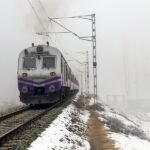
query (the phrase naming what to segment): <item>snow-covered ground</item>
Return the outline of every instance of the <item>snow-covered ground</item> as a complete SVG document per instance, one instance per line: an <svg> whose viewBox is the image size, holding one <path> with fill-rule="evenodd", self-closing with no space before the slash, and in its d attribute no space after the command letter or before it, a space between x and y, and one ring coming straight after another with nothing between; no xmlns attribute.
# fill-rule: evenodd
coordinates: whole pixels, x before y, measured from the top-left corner
<svg viewBox="0 0 150 150"><path fill-rule="evenodd" d="M101 104L104 109L104 111L100 112L101 111L97 111L99 114L99 119L105 123L105 126L108 131L109 129L108 136L115 142L115 146L120 150L149 150L150 148L150 113L144 113L140 112L130 113L120 112L110 108L109 106L102 104Z"/></svg>
<svg viewBox="0 0 150 150"><path fill-rule="evenodd" d="M115 147L119 150L149 150L150 148L150 113L143 113L139 112L133 113L125 112L121 112L115 109L113 109L103 103L99 103L100 108L99 106L97 109L97 113L99 114L99 119L106 125L104 125L108 133L108 137L112 139L115 143ZM87 111L82 111L77 108L74 104L70 104L67 108L65 108L61 114L54 120L52 124L50 124L48 128L32 143L28 149L29 150L64 150L88 150L90 149L90 145L84 135L84 131L85 131L87 126L86 124L88 120L89 116L89 112ZM92 98L89 105L93 105L94 104L94 100ZM74 100L75 101L79 100L78 99L79 94Z"/></svg>
<svg viewBox="0 0 150 150"><path fill-rule="evenodd" d="M62 113L58 116L40 136L33 142L28 150L72 150L70 149L77 150L88 150L90 149L90 145L87 140L84 136L84 132L86 129L86 124L88 120L89 116L89 112L87 111L80 111L76 108L74 104L70 104L67 108L64 109ZM73 100L76 101L78 100L78 96Z"/></svg>
<svg viewBox="0 0 150 150"><path fill-rule="evenodd" d="M19 101L1 101L0 104L0 114L3 114L11 112L16 110L24 106L26 106L18 100Z"/></svg>

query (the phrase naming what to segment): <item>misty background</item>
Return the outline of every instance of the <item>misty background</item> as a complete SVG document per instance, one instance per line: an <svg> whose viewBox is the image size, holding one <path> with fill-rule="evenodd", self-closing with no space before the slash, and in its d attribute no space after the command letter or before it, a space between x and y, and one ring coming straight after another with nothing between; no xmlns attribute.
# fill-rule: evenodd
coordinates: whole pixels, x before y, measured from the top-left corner
<svg viewBox="0 0 150 150"><path fill-rule="evenodd" d="M150 24L150 0L78 0L41 0L42 4L37 0L30 0L40 19L38 19L31 7L28 0L12 0L14 1L6 0L1 0L0 11L0 40L1 38L0 47L0 66L1 70L0 75L0 106L4 107L7 103L15 104L19 104L19 93L17 87L17 70L18 56L19 52L27 47L31 46L31 43L40 44L45 44L48 40L51 46L55 46L61 50L67 59L71 59L71 55L83 62L85 61L85 56L76 52L89 50L90 57L90 68L92 73L92 45L88 42L81 41L72 35L50 35L50 37L36 35L37 32L54 31L63 31L59 27L49 22L47 17L58 17L82 15L96 13L97 50L98 72L98 95L100 99L112 106L116 106L121 109L132 110L149 111L150 105ZM85 20L75 19L77 20L69 20L59 21L70 29L82 36L89 35L91 34L91 23ZM70 61L69 63L78 76L80 76L76 69L81 69L77 63ZM92 86L90 86L90 91L92 92Z"/></svg>

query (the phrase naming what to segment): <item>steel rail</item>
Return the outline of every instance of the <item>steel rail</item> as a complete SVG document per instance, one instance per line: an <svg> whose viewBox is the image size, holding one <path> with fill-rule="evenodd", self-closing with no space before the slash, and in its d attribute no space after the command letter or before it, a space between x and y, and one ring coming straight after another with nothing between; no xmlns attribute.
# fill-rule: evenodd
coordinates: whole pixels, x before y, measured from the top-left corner
<svg viewBox="0 0 150 150"><path fill-rule="evenodd" d="M23 123L12 129L6 133L4 133L4 134L0 136L0 146L1 146L14 136L19 133L26 128L28 128L26 127L33 123L44 115L49 111L51 110L56 106L61 103L61 101L56 103L55 104L44 111L34 116L30 119L29 119Z"/></svg>
<svg viewBox="0 0 150 150"><path fill-rule="evenodd" d="M6 114L7 115L0 116L0 121L2 121L16 115L18 115L18 114L23 112L29 109L29 106L25 107L24 107L16 111Z"/></svg>

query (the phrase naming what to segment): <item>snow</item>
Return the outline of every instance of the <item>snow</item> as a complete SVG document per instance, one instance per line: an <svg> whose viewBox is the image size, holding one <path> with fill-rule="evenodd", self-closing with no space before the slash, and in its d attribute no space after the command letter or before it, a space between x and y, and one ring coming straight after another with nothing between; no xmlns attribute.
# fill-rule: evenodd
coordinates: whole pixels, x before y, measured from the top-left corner
<svg viewBox="0 0 150 150"><path fill-rule="evenodd" d="M78 101L80 96L81 96L81 93L77 93L76 97L72 100L75 102L77 102Z"/></svg>
<svg viewBox="0 0 150 150"><path fill-rule="evenodd" d="M149 142L145 140L139 139L138 137L134 136L125 136L124 134L112 133L110 137L111 138L116 141L116 147L120 149L118 150L148 150L150 147L150 142Z"/></svg>
<svg viewBox="0 0 150 150"><path fill-rule="evenodd" d="M108 130L109 128L108 137L111 138L115 143L115 147L119 149L120 150L146 150L150 149L150 113L146 113L138 112L132 114L119 112L119 111L112 109L108 106L104 104L101 103L104 109L105 110L101 112L99 111L96 112L100 115L99 119L106 124L103 126ZM107 121L110 119L112 121L116 121L116 120L120 123L115 125L117 125L118 132L114 131L108 123L107 125ZM135 130L130 130L133 128ZM123 127L123 131L122 129Z"/></svg>
<svg viewBox="0 0 150 150"><path fill-rule="evenodd" d="M89 106L93 105L94 103L94 98L91 98L89 102Z"/></svg>
<svg viewBox="0 0 150 150"><path fill-rule="evenodd" d="M125 117L122 113L122 115L117 113L118 112L112 111L111 113L110 109L108 112L108 108L105 112L97 112L101 114L100 115L104 116L103 115L108 117L115 118L116 118L122 122L127 126L134 125L134 122L133 122L129 120L127 120L126 115ZM103 119L104 119L105 118L103 118Z"/></svg>
<svg viewBox="0 0 150 150"><path fill-rule="evenodd" d="M15 111L21 108L21 107L25 106L23 103L19 102L15 102L15 103L12 101L13 102L9 101L11 102L5 101L1 101L0 106L0 116L2 114L6 114L10 112Z"/></svg>
<svg viewBox="0 0 150 150"><path fill-rule="evenodd" d="M140 129L142 129L146 136L150 139L150 113L136 112L135 114L135 112L131 114L128 114L128 118L129 118L135 122Z"/></svg>
<svg viewBox="0 0 150 150"><path fill-rule="evenodd" d="M65 150L90 150L90 145L85 137L83 136L85 132L87 126L87 122L89 118L90 113L86 110L82 111L75 107L73 103L63 110L63 111L49 126L30 146L29 150ZM97 113L99 114L99 118L103 123L104 121L104 126L106 129L107 134L108 132L108 137L114 141L115 147L119 150L146 150L150 149L150 113L146 113L138 112L134 113L122 112L115 110L111 108L107 105L100 103L100 105L104 108L104 112L103 109L99 110L97 108ZM80 95L78 94L76 98L75 97L74 102L78 101ZM89 105L93 105L94 103L94 99L92 98ZM72 121L73 117L76 120L81 120L79 121ZM82 132L79 131L78 128L82 129Z"/></svg>
<svg viewBox="0 0 150 150"><path fill-rule="evenodd" d="M83 131L84 132L86 128L86 124L88 120L89 116L89 112L87 111L80 111L80 113L78 113L78 111L76 107L72 104L71 104L66 108L64 109L62 113L58 116L40 136L33 142L28 150L71 150L71 149L78 150L90 150L90 145L87 140L83 135L82 132L80 135L80 131L77 131L78 128L76 127L82 127ZM72 123L72 121L71 121L74 116L75 115L78 119L82 122ZM76 96L75 101L77 101L79 96L78 94L77 97ZM70 131L73 130L74 132Z"/></svg>

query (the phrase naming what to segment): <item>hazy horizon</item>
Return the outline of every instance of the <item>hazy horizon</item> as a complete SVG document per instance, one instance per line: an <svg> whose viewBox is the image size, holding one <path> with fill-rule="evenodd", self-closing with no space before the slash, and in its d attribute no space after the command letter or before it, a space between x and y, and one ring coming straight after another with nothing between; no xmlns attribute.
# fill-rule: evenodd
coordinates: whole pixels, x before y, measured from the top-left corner
<svg viewBox="0 0 150 150"><path fill-rule="evenodd" d="M47 16L52 17L74 16L79 15L84 15L94 13L96 14L97 49L98 69L98 94L101 99L107 102L112 100L106 99L110 96L115 97L121 95L120 102L124 96L127 101L125 103L131 104L130 101L137 101L137 107L141 105L142 101L146 106L150 108L150 62L150 44L148 40L150 39L150 1L146 0L113 0L115 1L107 0L108 1L100 0L62 0L61 2L58 0L41 0L44 10L38 1L32 0L34 7L41 19L43 26L49 31L55 31L60 30L60 28L49 22ZM0 80L1 84L0 89L0 101L14 101L16 104L19 100L19 95L17 87L17 64L19 52L23 49L30 46L33 41L36 45L45 44L48 39L50 45L55 46L60 49L63 53L66 52L81 60L85 61L85 56L77 54L75 52L88 50L90 53L90 69L92 73L92 48L91 43L81 41L71 35L51 35L50 38L36 35L35 33L44 31L29 4L28 1L23 1L15 0L11 1L7 0L2 0L0 7L1 22L0 35L1 40L0 49L1 54L0 57L1 76ZM91 34L91 29L90 22L83 20L77 19L75 20L66 20L61 22L70 29L82 36ZM75 62L69 62L75 72L78 66ZM91 91L92 93L92 86L90 86ZM93 85L91 81L89 85ZM69 58L66 54L67 60ZM91 75L90 79L92 79Z"/></svg>

